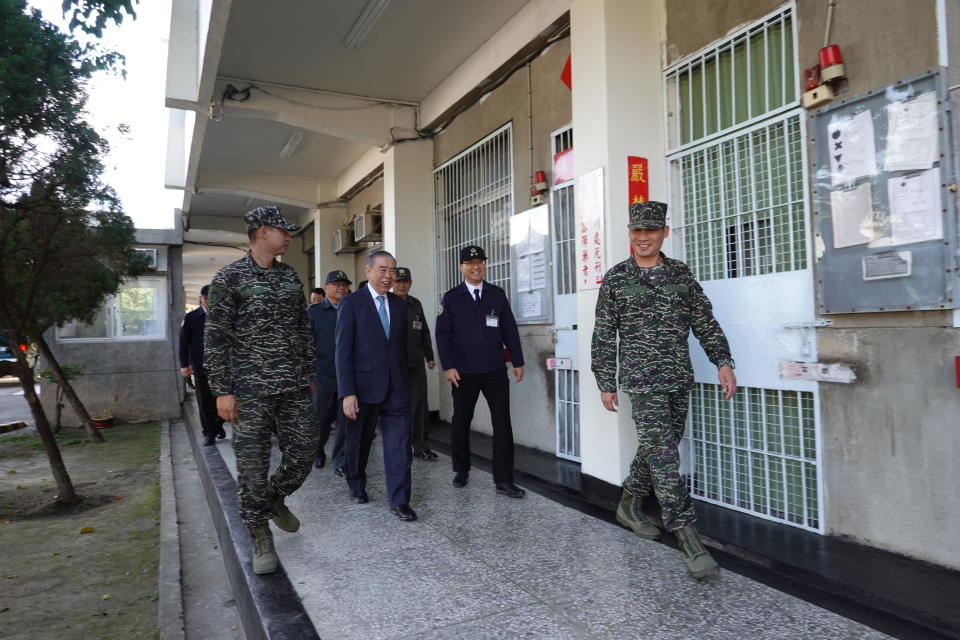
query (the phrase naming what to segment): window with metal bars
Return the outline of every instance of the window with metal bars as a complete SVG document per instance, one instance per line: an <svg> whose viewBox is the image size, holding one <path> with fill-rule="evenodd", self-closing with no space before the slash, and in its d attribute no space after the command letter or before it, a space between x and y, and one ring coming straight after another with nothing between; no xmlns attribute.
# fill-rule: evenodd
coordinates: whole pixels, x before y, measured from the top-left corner
<svg viewBox="0 0 960 640"><path fill-rule="evenodd" d="M574 180L569 180L552 186L550 194L550 205L553 241L553 254L556 295L576 294L575 216L574 201ZM554 155L572 149L573 141L572 125L556 131L552 136L552 146Z"/></svg>
<svg viewBox="0 0 960 640"><path fill-rule="evenodd" d="M439 297L463 279L459 269L459 252L462 247L473 244L483 247L487 256L486 280L505 289L509 298L511 292L510 278L509 220L513 212L512 127L507 124L434 170L434 205L437 246L437 291Z"/></svg>
<svg viewBox="0 0 960 640"><path fill-rule="evenodd" d="M809 392L752 388L742 388L730 402L724 401L720 385L697 383L691 393L691 432L688 440L693 472L687 479L691 494L701 499L764 517L816 531L821 529L820 520L817 445L813 394Z"/></svg>
<svg viewBox="0 0 960 640"><path fill-rule="evenodd" d="M675 231L680 237L685 259L698 279L709 280L788 271L807 268L805 189L806 177L803 156L804 123L798 106L792 6L773 14L699 54L666 70L667 93L670 100L669 133L674 148L668 155L674 187Z"/></svg>

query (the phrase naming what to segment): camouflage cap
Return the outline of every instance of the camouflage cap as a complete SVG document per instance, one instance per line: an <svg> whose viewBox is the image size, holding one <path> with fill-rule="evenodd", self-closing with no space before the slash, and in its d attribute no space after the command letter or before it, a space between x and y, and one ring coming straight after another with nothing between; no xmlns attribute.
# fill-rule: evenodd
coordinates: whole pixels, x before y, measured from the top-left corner
<svg viewBox="0 0 960 640"><path fill-rule="evenodd" d="M279 207L275 206L263 206L255 209L244 214L244 219L248 233L264 226L273 227L291 232L298 231L301 227L289 221L283 216Z"/></svg>
<svg viewBox="0 0 960 640"><path fill-rule="evenodd" d="M668 207L666 203L651 201L647 201L630 205L630 218L628 226L629 229L662 229L666 224L666 217Z"/></svg>
<svg viewBox="0 0 960 640"><path fill-rule="evenodd" d="M482 247L474 245L469 245L462 248L460 252L460 264L470 260L478 259L486 261L487 257Z"/></svg>
<svg viewBox="0 0 960 640"><path fill-rule="evenodd" d="M396 281L412 281L412 275L410 269L405 267L398 267L396 271Z"/></svg>
<svg viewBox="0 0 960 640"><path fill-rule="evenodd" d="M348 285L352 284L347 275L343 270L334 270L329 272L325 280L325 284L329 284L333 282L344 281Z"/></svg>

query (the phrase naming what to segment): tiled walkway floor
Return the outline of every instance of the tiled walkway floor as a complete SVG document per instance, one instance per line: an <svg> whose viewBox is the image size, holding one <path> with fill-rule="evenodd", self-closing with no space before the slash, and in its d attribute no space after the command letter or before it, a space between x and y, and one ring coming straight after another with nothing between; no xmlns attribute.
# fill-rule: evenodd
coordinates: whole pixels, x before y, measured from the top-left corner
<svg viewBox="0 0 960 640"><path fill-rule="evenodd" d="M495 494L490 474L474 469L467 488L454 489L448 457L432 462L414 460L412 505L420 517L416 523L401 523L388 510L378 437L369 464L369 505L351 505L345 482L329 468L313 470L303 487L286 502L302 521L300 532L290 534L274 529L279 557L323 640L354 639L435 638L439 640L496 638L549 640L570 638L757 639L767 638L828 639L887 638L881 633L731 572L701 584L688 577L676 551L661 544L639 539L627 530L593 518L530 492L522 501ZM229 440L217 447L235 474Z"/></svg>

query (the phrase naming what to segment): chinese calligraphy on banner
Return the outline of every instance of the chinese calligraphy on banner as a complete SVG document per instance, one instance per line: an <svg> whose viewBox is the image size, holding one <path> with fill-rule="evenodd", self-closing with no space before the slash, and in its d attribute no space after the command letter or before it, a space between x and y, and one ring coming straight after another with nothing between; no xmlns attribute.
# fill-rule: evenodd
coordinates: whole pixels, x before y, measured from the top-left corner
<svg viewBox="0 0 960 640"><path fill-rule="evenodd" d="M604 173L601 167L578 177L575 186L575 208L577 220L577 269L579 290L594 289L600 287L605 271L604 218Z"/></svg>
<svg viewBox="0 0 960 640"><path fill-rule="evenodd" d="M647 178L648 163L646 158L632 156L628 156L628 191L629 205L649 201L649 184Z"/></svg>

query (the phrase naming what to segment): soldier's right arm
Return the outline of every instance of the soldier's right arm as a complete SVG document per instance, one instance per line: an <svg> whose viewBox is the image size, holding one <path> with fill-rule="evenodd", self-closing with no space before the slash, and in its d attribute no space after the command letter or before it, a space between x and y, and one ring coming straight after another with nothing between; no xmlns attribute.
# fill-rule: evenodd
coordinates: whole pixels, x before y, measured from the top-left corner
<svg viewBox="0 0 960 640"><path fill-rule="evenodd" d="M591 347L591 368L595 376L600 391L608 393L616 392L617 388L616 376L617 372L617 336L619 325L619 316L614 292L610 286L609 277L605 277L601 285L595 312L596 317Z"/></svg>
<svg viewBox="0 0 960 640"><path fill-rule="evenodd" d="M211 284L208 299L208 309L204 332L204 364L208 377L212 396L233 395L233 374L231 366L231 354L235 332L237 302L229 283L222 273L218 272Z"/></svg>

